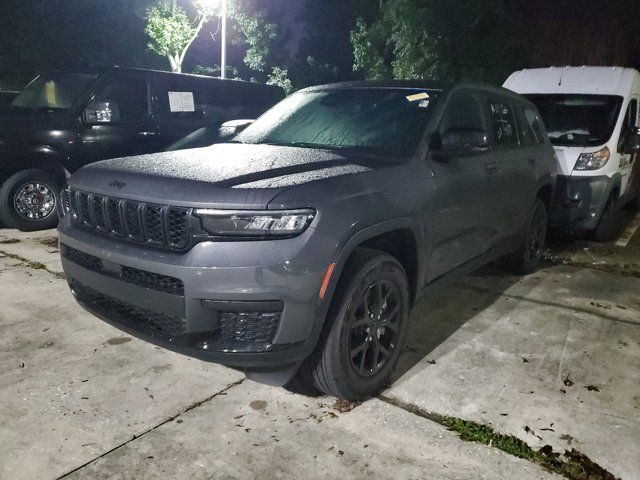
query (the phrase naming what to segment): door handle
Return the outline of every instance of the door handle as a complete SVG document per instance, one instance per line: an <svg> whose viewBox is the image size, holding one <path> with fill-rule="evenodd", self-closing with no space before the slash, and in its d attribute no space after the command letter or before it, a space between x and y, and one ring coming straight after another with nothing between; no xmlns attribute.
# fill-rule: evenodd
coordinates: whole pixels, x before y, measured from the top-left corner
<svg viewBox="0 0 640 480"><path fill-rule="evenodd" d="M158 133L153 131L140 131L139 133L138 131L138 136L145 138L149 137L153 137L158 135Z"/></svg>
<svg viewBox="0 0 640 480"><path fill-rule="evenodd" d="M487 174L494 174L498 172L499 171L499 167L497 163L494 162L492 163L485 164L484 169Z"/></svg>

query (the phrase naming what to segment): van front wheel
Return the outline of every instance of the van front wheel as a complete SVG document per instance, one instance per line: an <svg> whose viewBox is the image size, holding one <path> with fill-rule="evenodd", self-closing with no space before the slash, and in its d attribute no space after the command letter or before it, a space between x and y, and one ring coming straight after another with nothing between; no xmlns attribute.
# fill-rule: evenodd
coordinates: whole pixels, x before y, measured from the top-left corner
<svg viewBox="0 0 640 480"><path fill-rule="evenodd" d="M5 181L0 188L0 221L10 228L14 228L24 231L34 231L50 229L56 227L58 220L56 208L59 201L59 192L60 186L50 174L41 170L29 169L14 174Z"/></svg>
<svg viewBox="0 0 640 480"><path fill-rule="evenodd" d="M599 242L607 242L612 241L615 237L617 232L616 217L616 195L612 194L608 200L597 227L593 232L593 238Z"/></svg>

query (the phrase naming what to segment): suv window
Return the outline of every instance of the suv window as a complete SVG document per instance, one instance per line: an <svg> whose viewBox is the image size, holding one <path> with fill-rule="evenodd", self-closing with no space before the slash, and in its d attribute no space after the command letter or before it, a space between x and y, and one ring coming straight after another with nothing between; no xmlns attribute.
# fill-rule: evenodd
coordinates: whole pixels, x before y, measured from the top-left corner
<svg viewBox="0 0 640 480"><path fill-rule="evenodd" d="M488 131L482 98L479 94L471 92L462 92L454 95L448 104L439 127L439 132L441 136L452 130L471 130Z"/></svg>
<svg viewBox="0 0 640 480"><path fill-rule="evenodd" d="M149 113L147 84L145 80L130 78L119 78L110 81L103 87L101 91L95 98L94 102L109 102L116 105L119 112L119 118L122 123L133 123L141 121L147 118Z"/></svg>
<svg viewBox="0 0 640 480"><path fill-rule="evenodd" d="M516 110L518 125L518 130L520 138L520 143L527 146L545 143L546 134L544 127L538 113L533 110L533 109L522 106L517 106Z"/></svg>
<svg viewBox="0 0 640 480"><path fill-rule="evenodd" d="M490 114L495 144L499 146L517 146L519 143L518 139L517 126L512 105L504 99L495 97L490 99Z"/></svg>

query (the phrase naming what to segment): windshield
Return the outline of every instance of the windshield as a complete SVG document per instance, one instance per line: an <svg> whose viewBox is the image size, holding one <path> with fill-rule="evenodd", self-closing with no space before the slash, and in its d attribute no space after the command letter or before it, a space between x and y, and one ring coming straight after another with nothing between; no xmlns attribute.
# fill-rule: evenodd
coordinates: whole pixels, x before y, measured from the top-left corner
<svg viewBox="0 0 640 480"><path fill-rule="evenodd" d="M350 88L300 92L286 99L265 114L236 138L238 142L256 144L269 144L310 148L321 148L400 158L408 158L414 154L424 133L439 92L425 89L381 88Z"/></svg>
<svg viewBox="0 0 640 480"><path fill-rule="evenodd" d="M622 97L599 95L527 95L528 99L532 101L538 108L545 124L552 144L564 146L596 146L604 144L610 139L616 124L622 102Z"/></svg>
<svg viewBox="0 0 640 480"><path fill-rule="evenodd" d="M36 110L44 109L48 110L57 109L65 110L71 108L88 88L91 83L97 76L89 74L81 74L61 73L57 74L40 76L30 83L23 92L14 99L11 105L15 107L21 107Z"/></svg>

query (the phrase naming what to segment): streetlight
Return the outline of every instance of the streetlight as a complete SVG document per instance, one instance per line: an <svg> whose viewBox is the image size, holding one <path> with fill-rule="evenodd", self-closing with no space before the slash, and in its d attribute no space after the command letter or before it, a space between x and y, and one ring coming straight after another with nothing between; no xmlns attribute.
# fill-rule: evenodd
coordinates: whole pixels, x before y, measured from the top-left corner
<svg viewBox="0 0 640 480"><path fill-rule="evenodd" d="M195 4L199 3L206 5L210 8L220 6L221 14L221 66L221 73L220 78L225 79L226 77L227 51L226 45L228 8L228 0L197 0L193 0ZM211 17L204 16L202 21L208 21Z"/></svg>
<svg viewBox="0 0 640 480"><path fill-rule="evenodd" d="M221 0L221 60L221 78L226 80L227 49L226 46L227 24L227 0Z"/></svg>

